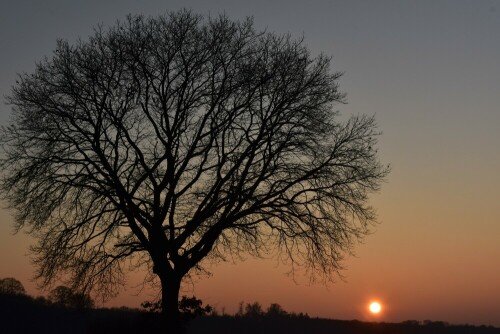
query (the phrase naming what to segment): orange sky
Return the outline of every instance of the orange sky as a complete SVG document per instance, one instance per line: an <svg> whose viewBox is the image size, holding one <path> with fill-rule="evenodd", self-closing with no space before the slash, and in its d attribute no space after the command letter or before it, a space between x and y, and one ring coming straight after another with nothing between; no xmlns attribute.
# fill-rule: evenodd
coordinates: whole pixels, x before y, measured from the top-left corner
<svg viewBox="0 0 500 334"><path fill-rule="evenodd" d="M201 277L185 291L229 313L235 312L240 301L260 301L266 308L272 301L281 304L287 311L306 312L311 316L382 321L439 320L460 323L500 325L500 211L498 207L500 200L500 65L500 7L496 1L417 1L395 2L337 1L286 1L215 1L208 4L203 1L122 1L117 8L110 2L75 1L66 3L50 0L41 5L36 1L15 2L0 12L0 95L7 95L17 72L32 71L34 62L51 53L58 37L72 39L90 34L92 26L98 22L111 23L129 13L154 14L187 6L203 14L225 12L235 20L254 14L256 27L304 37L312 52L333 55L333 69L346 72L340 83L341 89L348 93L348 104L337 107L343 114L360 113L375 114L382 133L379 144L381 160L392 165L392 171L380 193L372 197L371 203L378 209L380 223L355 251L357 255L346 260L345 280L326 286L319 284L309 285L307 279L298 276L296 283L285 275L289 268L276 265L275 260L249 260L235 264L220 264L212 268L213 277ZM29 241L22 233L12 237L12 218L7 210L0 210L0 277L17 277L27 287L30 294L38 295L29 279L34 271L26 257ZM137 289L130 287L107 305L137 306L150 297L145 293L135 297ZM377 318L367 312L368 302L378 299L385 307ZM5 125L10 111L8 106L0 104L0 124Z"/></svg>

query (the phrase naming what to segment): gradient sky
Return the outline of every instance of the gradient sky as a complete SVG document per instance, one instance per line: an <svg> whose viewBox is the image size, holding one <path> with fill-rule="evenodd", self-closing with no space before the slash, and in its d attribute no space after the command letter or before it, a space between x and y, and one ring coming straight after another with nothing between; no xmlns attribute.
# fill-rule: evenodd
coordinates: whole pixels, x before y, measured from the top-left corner
<svg viewBox="0 0 500 334"><path fill-rule="evenodd" d="M356 250L356 256L345 260L344 280L329 285L309 284L307 279L299 275L295 282L285 275L287 267L277 266L275 260L247 260L243 262L220 264L211 268L213 276L198 278L183 291L232 314L240 302L260 301L266 308L272 301L281 304L287 311L306 312L311 316L381 321L432 320L500 326L500 1L255 1L171 1L167 0L121 1L2 0L0 12L0 96L8 95L18 72L33 71L35 62L52 53L58 38L73 40L87 37L97 23L112 24L129 13L155 15L186 7L202 14L216 14L224 12L234 20L254 16L256 28L305 38L306 43L315 55L320 52L333 56L333 70L346 72L340 81L341 89L348 94L348 104L337 107L344 114L358 113L375 114L382 133L379 144L381 161L392 164L392 171L380 193L372 196L371 202L378 210L380 223ZM30 241L23 233L12 236L12 215L3 208L0 212L0 277L15 277L21 280L31 295L39 294L30 278L34 272L26 255ZM135 306L152 297L145 292L137 296L137 275L132 275L130 286L120 296L106 304ZM386 308L377 318L367 314L367 303L373 299L379 299ZM5 125L10 113L10 106L0 103L0 123Z"/></svg>

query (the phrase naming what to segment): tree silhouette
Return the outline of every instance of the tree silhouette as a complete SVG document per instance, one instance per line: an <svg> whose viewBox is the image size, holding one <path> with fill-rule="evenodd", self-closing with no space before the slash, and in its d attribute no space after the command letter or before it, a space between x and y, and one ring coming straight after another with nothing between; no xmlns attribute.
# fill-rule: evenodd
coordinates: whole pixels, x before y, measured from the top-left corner
<svg viewBox="0 0 500 334"><path fill-rule="evenodd" d="M3 153L0 164L3 174L1 186L5 198L15 210L16 227L26 229L39 240L33 248L38 278L46 285L63 276L82 292L94 287L103 297L113 296L123 281L131 258L157 276L162 286L162 310L172 322L179 317L178 300L181 280L213 260L246 253L257 256L267 251L275 251L280 257L304 266L312 274L322 273L327 277L340 269L340 261L375 220L374 211L367 204L367 196L377 189L389 170L379 163L375 147L378 133L373 117L359 116L344 118L332 110L333 103L344 103L344 96L338 89L337 81L341 74L330 72L330 59L322 54L314 58L301 41L267 32L256 32L251 21L235 22L224 16L205 18L186 10L154 18L132 16L108 29L98 27L90 38L72 44L60 40L53 55L38 63L34 73L20 75L7 101L13 106L13 118L9 126L3 128L1 138Z"/></svg>
<svg viewBox="0 0 500 334"><path fill-rule="evenodd" d="M25 289L21 282L18 280L14 278L9 277L7 278L0 279L0 294L9 295L25 295L26 293Z"/></svg>
<svg viewBox="0 0 500 334"><path fill-rule="evenodd" d="M288 314L282 307L282 306L276 303L271 303L266 312L267 317L268 316L275 317L282 317L288 315Z"/></svg>
<svg viewBox="0 0 500 334"><path fill-rule="evenodd" d="M255 303L247 303L245 307L245 316L250 317L256 317L264 315L264 313L261 304L257 302L253 302Z"/></svg>
<svg viewBox="0 0 500 334"><path fill-rule="evenodd" d="M65 286L58 286L50 291L48 298L51 303L67 308L94 308L94 303L90 296L84 293L74 291L70 288Z"/></svg>
<svg viewBox="0 0 500 334"><path fill-rule="evenodd" d="M179 310L184 317L188 319L192 319L199 316L208 315L215 310L208 304L204 306L202 300L195 297L196 296L188 297L183 295L178 304ZM141 303L141 307L145 309L148 312L156 313L162 310L161 304L161 300L156 301L145 301Z"/></svg>
<svg viewBox="0 0 500 334"><path fill-rule="evenodd" d="M194 296L191 297L183 296L179 302L179 308L182 314L183 314L189 318L193 318L210 314L214 309L208 304L204 306L202 305L202 301Z"/></svg>

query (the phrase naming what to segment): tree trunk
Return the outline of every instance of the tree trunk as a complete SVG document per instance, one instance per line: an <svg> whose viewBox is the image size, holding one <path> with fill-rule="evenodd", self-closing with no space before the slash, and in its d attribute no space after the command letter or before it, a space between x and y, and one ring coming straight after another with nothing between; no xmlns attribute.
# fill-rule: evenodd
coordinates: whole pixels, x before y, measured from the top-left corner
<svg viewBox="0 0 500 334"><path fill-rule="evenodd" d="M158 275L160 279L161 283L162 293L162 299L161 303L162 309L162 314L164 318L166 328L168 329L168 333L183 333L183 324L179 310L178 303L181 278L174 274L168 275Z"/></svg>

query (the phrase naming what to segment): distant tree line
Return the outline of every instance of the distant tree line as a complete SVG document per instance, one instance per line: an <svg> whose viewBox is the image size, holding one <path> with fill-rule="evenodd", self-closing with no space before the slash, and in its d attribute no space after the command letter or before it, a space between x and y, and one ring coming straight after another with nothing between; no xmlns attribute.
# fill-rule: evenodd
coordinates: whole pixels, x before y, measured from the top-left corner
<svg viewBox="0 0 500 334"><path fill-rule="evenodd" d="M267 310L264 310L262 306L259 302L247 303L245 306L243 302L240 302L238 310L235 315L235 317L271 317L298 317L309 318L308 314L289 312L285 311L281 305L277 303L271 303Z"/></svg>
<svg viewBox="0 0 500 334"><path fill-rule="evenodd" d="M66 286L60 285L50 291L47 297L39 296L34 299L43 304L50 304L66 308L94 308L95 304L92 298L87 294L76 291ZM247 303L245 306L242 301L234 317L253 317L270 316L274 317L285 316L289 316L308 317L308 315L301 313L297 314L293 313L289 313L283 309L281 305L273 302L265 311L259 302ZM199 316L215 315L219 315L216 309L208 304L204 306L202 300L195 297L182 296L179 302L179 309L182 314L189 319L192 319ZM11 277L0 279L0 295L9 295L13 296L20 295L27 296L25 288L19 280ZM161 312L161 300L155 301L146 301L140 304L144 311L156 313Z"/></svg>
<svg viewBox="0 0 500 334"><path fill-rule="evenodd" d="M238 309L234 315L235 318L239 318L243 317L247 318L268 317L294 317L309 318L309 314L289 312L285 311L281 305L277 303L271 303L265 311L263 307L259 302L248 303L240 302ZM190 319L201 316L228 316L223 307L221 313L209 304L203 305L202 300L197 298L194 296L191 297L183 296L179 302L179 309L183 315ZM148 312L157 313L161 312L161 300L156 301L146 301L141 303L141 307Z"/></svg>
<svg viewBox="0 0 500 334"><path fill-rule="evenodd" d="M1 278L0 283L0 303L1 333L29 333L116 334L160 333L162 321L159 308L162 302L143 302L143 311L126 307L116 308L93 308L94 304L90 297L83 297L68 287L58 286L49 293L47 297L30 297L20 281L14 278ZM283 332L290 334L306 333L325 334L329 333L344 334L358 333L372 334L500 334L500 328L489 326L455 325L441 321L419 320L410 320L400 323L383 323L311 318L307 314L288 312L279 304L273 302L266 310L259 302L245 303L241 302L236 312L231 315L226 314L223 308L221 313L209 305L204 305L202 301L194 296L190 297L183 296L179 303L179 308L186 319L191 320L187 324L187 334L235 333L242 334L272 334Z"/></svg>
<svg viewBox="0 0 500 334"><path fill-rule="evenodd" d="M87 294L74 290L66 286L60 285L50 291L47 297L40 296L35 298L34 300L42 304L51 304L57 306L68 308L94 308L95 304L91 297ZM29 298L33 298L26 295L26 290L20 281L11 277L0 279L0 295L15 296L25 296Z"/></svg>

